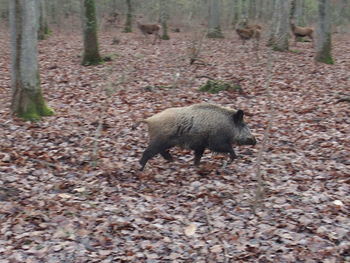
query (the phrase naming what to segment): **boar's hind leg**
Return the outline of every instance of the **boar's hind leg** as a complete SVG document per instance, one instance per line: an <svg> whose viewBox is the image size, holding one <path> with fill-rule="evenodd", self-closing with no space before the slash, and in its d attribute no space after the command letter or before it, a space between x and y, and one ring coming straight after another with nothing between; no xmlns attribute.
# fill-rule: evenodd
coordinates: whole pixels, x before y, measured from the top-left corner
<svg viewBox="0 0 350 263"><path fill-rule="evenodd" d="M162 143L151 143L146 149L144 152L142 157L140 161L141 167L141 171L143 170L145 166L149 159L150 159L159 153L166 159L168 160L171 158L172 160L172 158L169 152L167 152L168 147L169 146Z"/></svg>

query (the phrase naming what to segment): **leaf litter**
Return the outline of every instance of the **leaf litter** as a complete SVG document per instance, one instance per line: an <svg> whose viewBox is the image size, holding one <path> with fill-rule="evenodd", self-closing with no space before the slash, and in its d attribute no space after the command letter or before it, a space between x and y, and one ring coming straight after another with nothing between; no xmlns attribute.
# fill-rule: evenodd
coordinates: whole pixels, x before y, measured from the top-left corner
<svg viewBox="0 0 350 263"><path fill-rule="evenodd" d="M193 38L185 33L177 34L170 40L153 46L139 34L118 34L119 45L111 45L113 34L101 33L100 38L101 53L113 57L111 61L95 67L80 67L81 40L79 36L54 35L39 44L39 61L42 87L48 104L55 109L56 115L35 123L25 122L11 117L9 110L10 103L9 42L8 35L1 39L0 84L0 146L0 262L217 262L350 262L350 185L350 105L346 102L336 103L340 94L349 95L350 49L347 36L335 35L333 48L336 65L314 65L310 43L298 43L299 52L275 53L275 65L270 87L275 111L270 142L265 152L261 167L266 191L261 206L253 213L256 186L255 165L259 147L236 147L240 158L223 167L226 157L205 152L200 168L193 167L191 154L188 150L174 149L175 162L169 163L158 157L151 159L143 173L139 171L138 161L147 143L147 131L143 124L133 130L134 123L168 108L206 101L246 111L248 122L260 142L269 117L268 108L269 102L264 89L268 56L267 48L261 45L260 62L256 62L253 51L242 46L234 32L229 32L224 40L205 39L202 46L201 58L204 62L190 65L187 52ZM216 94L202 93L197 89L207 81L204 76L229 82L238 80L243 92L223 91ZM100 125L100 135L95 136Z"/></svg>

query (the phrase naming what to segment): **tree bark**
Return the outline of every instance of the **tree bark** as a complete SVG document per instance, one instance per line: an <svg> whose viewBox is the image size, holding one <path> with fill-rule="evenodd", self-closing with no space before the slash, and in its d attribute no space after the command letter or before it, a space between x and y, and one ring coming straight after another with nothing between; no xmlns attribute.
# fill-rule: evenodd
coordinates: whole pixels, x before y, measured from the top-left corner
<svg viewBox="0 0 350 263"><path fill-rule="evenodd" d="M296 0L296 7L295 14L296 24L303 27L306 25L305 16L305 0Z"/></svg>
<svg viewBox="0 0 350 263"><path fill-rule="evenodd" d="M318 10L319 14L318 17L318 22L317 33L316 50L315 61L330 64L335 64L331 54L332 49L331 40L331 19L330 15L331 13L329 0L318 0Z"/></svg>
<svg viewBox="0 0 350 263"><path fill-rule="evenodd" d="M131 0L126 0L127 10L126 20L125 25L123 32L125 33L129 33L132 32L132 7Z"/></svg>
<svg viewBox="0 0 350 263"><path fill-rule="evenodd" d="M249 4L248 0L242 0L241 3L241 18L244 22L242 23L247 23L248 21L249 8Z"/></svg>
<svg viewBox="0 0 350 263"><path fill-rule="evenodd" d="M40 84L37 56L37 39L38 21L37 16L38 12L37 7L36 0L12 0L10 3L10 20L11 42L11 79L12 93L11 110L14 115L26 120L38 120L43 116L49 116L54 114L54 111L47 106L44 100Z"/></svg>
<svg viewBox="0 0 350 263"><path fill-rule="evenodd" d="M47 17L46 3L45 0L38 0L39 20L38 38L39 40L43 40L46 39L50 32L49 29Z"/></svg>
<svg viewBox="0 0 350 263"><path fill-rule="evenodd" d="M168 26L167 22L169 17L169 8L167 0L160 0L160 20L162 28L162 34L161 39L165 40L169 40L170 38L168 34Z"/></svg>
<svg viewBox="0 0 350 263"><path fill-rule="evenodd" d="M278 51L287 51L289 48L289 23L290 25L289 16L290 18L289 9L289 1L285 0L276 0L274 10L274 14L272 28L268 45L272 46L273 50Z"/></svg>
<svg viewBox="0 0 350 263"><path fill-rule="evenodd" d="M254 0L249 0L249 19L251 20L255 20L256 18L256 1Z"/></svg>
<svg viewBox="0 0 350 263"><path fill-rule="evenodd" d="M210 0L209 7L209 26L207 36L209 38L222 38L224 37L221 30L220 21L220 4L221 0Z"/></svg>
<svg viewBox="0 0 350 263"><path fill-rule="evenodd" d="M233 8L232 12L233 12L232 24L234 27L238 23L240 16L240 8L239 10L240 4L240 0L232 0L233 2Z"/></svg>
<svg viewBox="0 0 350 263"><path fill-rule="evenodd" d="M82 16L83 23L83 27L84 33L83 31L84 41L84 50L83 54L82 65L86 66L99 64L103 61L99 53L98 41L97 34L97 24L95 6L95 0L82 0L83 18Z"/></svg>

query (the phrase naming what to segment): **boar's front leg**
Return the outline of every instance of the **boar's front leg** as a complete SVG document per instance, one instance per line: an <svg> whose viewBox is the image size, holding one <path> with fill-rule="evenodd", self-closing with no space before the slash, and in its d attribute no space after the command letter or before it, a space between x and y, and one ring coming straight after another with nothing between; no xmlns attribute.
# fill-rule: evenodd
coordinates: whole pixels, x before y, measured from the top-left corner
<svg viewBox="0 0 350 263"><path fill-rule="evenodd" d="M205 148L196 148L194 153L195 155L194 161L194 165L197 166L200 164L201 157L202 157L205 150Z"/></svg>
<svg viewBox="0 0 350 263"><path fill-rule="evenodd" d="M231 162L232 161L237 158L237 156L234 151L232 147L231 141L229 139L225 140L225 138L220 138L219 136L216 140L211 143L210 150L221 153L229 153L230 157Z"/></svg>
<svg viewBox="0 0 350 263"><path fill-rule="evenodd" d="M172 162L173 160L173 158L169 152L169 150L165 150L161 152L160 153L165 160Z"/></svg>
<svg viewBox="0 0 350 263"><path fill-rule="evenodd" d="M229 153L230 154L230 158L231 162L235 159L237 158L237 156L234 151L231 145Z"/></svg>
<svg viewBox="0 0 350 263"><path fill-rule="evenodd" d="M221 153L229 153L230 157L230 161L232 162L233 160L237 158L237 156L234 151L231 145L225 145L227 146L213 149L213 151Z"/></svg>

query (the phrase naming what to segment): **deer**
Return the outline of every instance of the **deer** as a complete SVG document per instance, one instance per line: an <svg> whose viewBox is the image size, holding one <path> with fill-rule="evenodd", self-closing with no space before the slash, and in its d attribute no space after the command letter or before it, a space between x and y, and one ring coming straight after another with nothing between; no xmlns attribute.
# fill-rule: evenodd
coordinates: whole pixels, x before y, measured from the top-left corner
<svg viewBox="0 0 350 263"><path fill-rule="evenodd" d="M242 41L243 46L244 45L246 40L253 39L255 39L257 42L258 43L260 39L262 27L260 25L256 24L254 25L246 25L245 27L241 28L236 28L236 31Z"/></svg>
<svg viewBox="0 0 350 263"><path fill-rule="evenodd" d="M143 35L147 36L148 35L154 34L155 36L153 43L154 44L156 43L157 39L161 40L160 33L161 26L158 24L143 24L138 21L137 22L137 26L143 34Z"/></svg>
<svg viewBox="0 0 350 263"><path fill-rule="evenodd" d="M296 26L294 22L291 22L291 29L294 36L294 41L296 46L297 41L297 37L304 37L308 36L312 41L312 45L314 45L313 32L314 32L313 28L309 27L304 27Z"/></svg>
<svg viewBox="0 0 350 263"><path fill-rule="evenodd" d="M115 12L111 12L107 18L106 21L107 25L113 26L119 19L119 13Z"/></svg>

